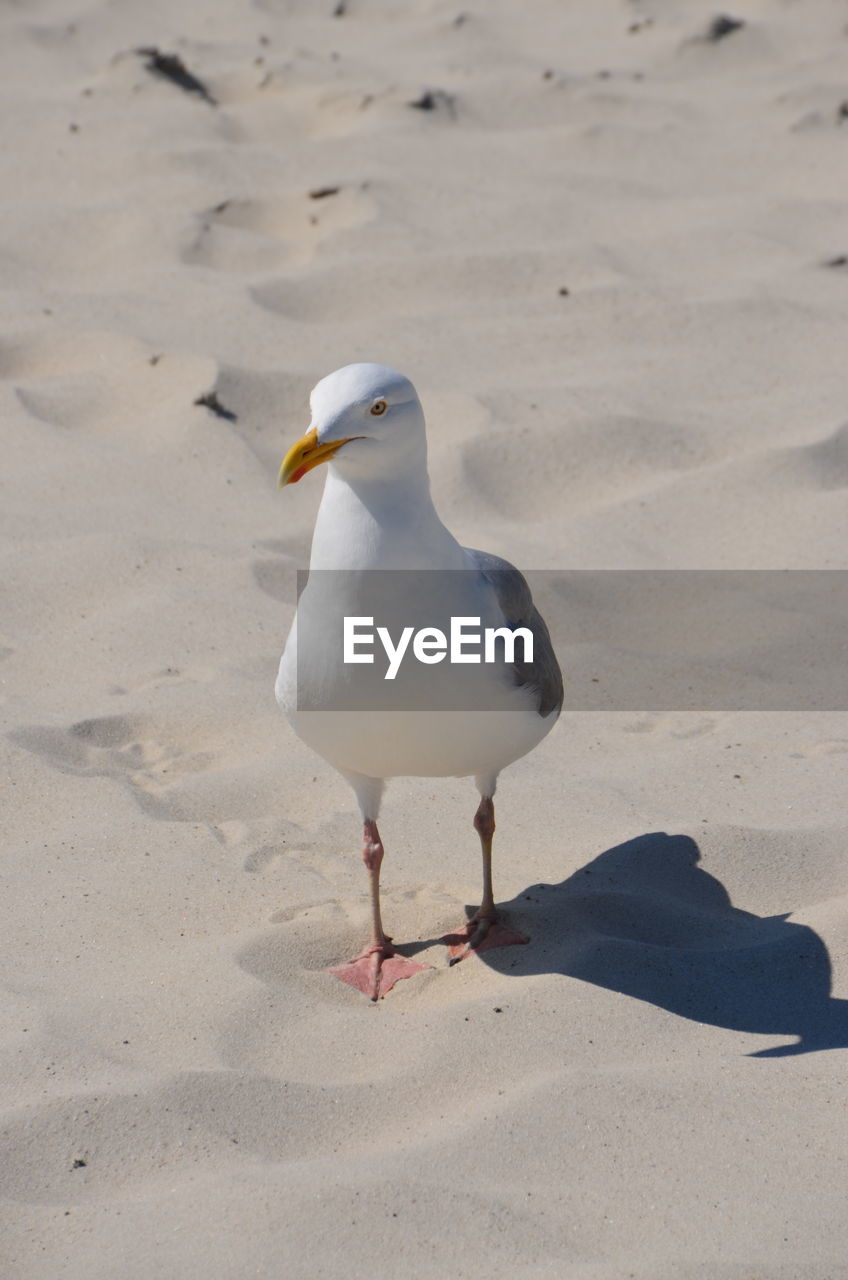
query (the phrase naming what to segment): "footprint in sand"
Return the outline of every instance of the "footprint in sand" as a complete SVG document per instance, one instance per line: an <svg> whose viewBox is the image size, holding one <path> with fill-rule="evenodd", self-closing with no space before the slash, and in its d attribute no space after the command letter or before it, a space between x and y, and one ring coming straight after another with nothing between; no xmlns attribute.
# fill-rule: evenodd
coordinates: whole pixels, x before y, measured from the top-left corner
<svg viewBox="0 0 848 1280"><path fill-rule="evenodd" d="M0 348L0 378L13 384L19 402L34 418L51 425L83 432L134 430L143 419L147 434L161 432L172 438L174 412L192 404L199 393L216 382L217 364L209 358L170 353L156 353L134 338L111 332L49 332L39 331L5 343Z"/></svg>
<svg viewBox="0 0 848 1280"><path fill-rule="evenodd" d="M169 820L209 821L213 811L203 797L192 804L192 796L186 794L186 783L216 768L220 761L220 749L202 749L203 740L198 730L179 741L170 726L158 723L151 717L117 715L79 721L66 729L41 726L24 727L8 735L14 743L41 757L58 770L83 776L100 776L114 779L127 785L142 808L154 817Z"/></svg>
<svg viewBox="0 0 848 1280"><path fill-rule="evenodd" d="M82 720L66 728L38 725L19 728L8 735L12 742L38 756L60 772L110 779L126 787L132 798L148 816L158 821L183 822L205 827L224 844L238 844L241 859L265 845L289 848L302 840L302 832L279 815L279 761L273 753L259 760L244 758L243 741L229 712L217 718L195 714L190 707L184 714L115 715ZM314 875L322 876L310 865L302 869L310 891L314 892Z"/></svg>
<svg viewBox="0 0 848 1280"><path fill-rule="evenodd" d="M535 301L546 312L550 306L550 264L542 254L530 253L464 255L432 254L415 261L405 254L399 262L388 253L383 259L356 259L256 286L251 292L255 302L269 310L300 322L315 323L330 321L339 325L359 325L363 320L397 318L442 317L448 309L455 316L489 318L493 307L500 307L507 296L515 299L516 305L532 307Z"/></svg>
<svg viewBox="0 0 848 1280"><path fill-rule="evenodd" d="M327 982L327 970L348 956L357 954L361 948L363 931L367 931L370 907L366 895L357 895L351 898L328 897L277 910L270 919L276 928L248 944L236 957L240 967L272 988L294 983L334 1003L338 994L335 983ZM383 893L385 914L391 921L396 945L405 954L418 956L436 968L446 968L446 949L440 940L454 926L456 918L462 914L462 904L456 896L431 885ZM422 920L429 921L429 933L421 935ZM328 874L326 883L332 887L335 879Z"/></svg>
<svg viewBox="0 0 848 1280"><path fill-rule="evenodd" d="M242 850L247 846L252 846L244 857L243 869L250 874L279 876L280 891L294 896L302 906L303 897L337 887L340 861L346 856L337 851L332 840L322 839L317 834L313 837L296 823L277 817L244 824L237 843ZM292 913L288 907L276 910L269 918L275 924L289 919ZM232 827L236 824L219 824L217 831L223 825Z"/></svg>
<svg viewBox="0 0 848 1280"><path fill-rule="evenodd" d="M329 239L367 224L377 216L377 205L363 187L327 184L307 192L301 191L273 199L227 199L198 215L197 224L180 256L183 262L235 273L262 273L288 265L302 265L311 262Z"/></svg>
<svg viewBox="0 0 848 1280"><path fill-rule="evenodd" d="M641 497L663 485L672 477L707 465L718 457L718 448L698 430L660 420L625 417L583 420L565 412L569 396L566 390L521 396L502 396L488 403L489 421L477 435L462 445L463 466L468 485L501 514L524 523L559 505L563 492L568 492L570 508L620 502L630 496ZM536 500L528 513L526 494L511 482L517 467L526 478ZM531 429L533 448L527 448Z"/></svg>
<svg viewBox="0 0 848 1280"><path fill-rule="evenodd" d="M45 757L58 769L83 775L98 775L126 779L135 785L155 790L159 777L172 769L184 773L205 769L215 757L211 753L191 752L163 740L157 733L153 722L142 717L118 715L79 721L66 730L38 727L21 729L12 735L17 743Z"/></svg>

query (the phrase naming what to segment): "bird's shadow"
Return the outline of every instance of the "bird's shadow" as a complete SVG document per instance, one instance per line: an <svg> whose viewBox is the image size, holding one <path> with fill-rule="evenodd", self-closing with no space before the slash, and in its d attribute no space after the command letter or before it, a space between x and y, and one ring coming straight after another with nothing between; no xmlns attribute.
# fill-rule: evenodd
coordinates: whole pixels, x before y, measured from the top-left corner
<svg viewBox="0 0 848 1280"><path fill-rule="evenodd" d="M754 1034L797 1036L797 1042L763 1050L751 1056L773 1057L848 1046L848 1000L831 998L831 967L827 947L811 927L789 922L787 915L761 917L733 906L722 883L699 867L700 850L690 836L649 832L606 851L560 884L531 886L500 907L507 922L531 934L531 944L485 951L479 958L502 974L516 977L544 973L560 973L620 992L699 1022Z"/></svg>

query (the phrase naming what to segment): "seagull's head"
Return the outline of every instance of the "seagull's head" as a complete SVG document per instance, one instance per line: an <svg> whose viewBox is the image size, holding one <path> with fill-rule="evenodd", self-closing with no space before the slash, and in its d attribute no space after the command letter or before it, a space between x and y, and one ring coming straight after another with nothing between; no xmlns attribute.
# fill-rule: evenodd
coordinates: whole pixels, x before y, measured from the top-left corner
<svg viewBox="0 0 848 1280"><path fill-rule="evenodd" d="M343 474L377 477L388 474L417 460L426 464L426 442L423 412L414 388L407 378L386 366L368 363L347 365L324 378L314 387L310 397L311 423L308 431L286 454L279 472L279 487L296 482L309 470L332 459Z"/></svg>

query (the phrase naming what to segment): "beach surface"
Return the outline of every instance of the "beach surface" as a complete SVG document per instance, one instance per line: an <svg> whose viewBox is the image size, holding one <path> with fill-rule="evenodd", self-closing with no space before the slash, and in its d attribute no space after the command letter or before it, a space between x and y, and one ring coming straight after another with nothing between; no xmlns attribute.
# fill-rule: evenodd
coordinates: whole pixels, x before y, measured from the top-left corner
<svg viewBox="0 0 848 1280"><path fill-rule="evenodd" d="M441 938L480 900L475 788L469 780L396 780L384 801L384 916L389 933L433 966L374 1006L325 970L357 952L369 925L358 816L348 785L296 739L274 704L273 685L324 480L321 470L279 493L278 462L308 426L308 391L321 376L353 360L384 362L412 378L427 412L433 499L456 536L532 570L845 570L848 566L848 103L846 9L828 1L744 0L728 12L736 27L694 0L446 3L19 0L0 11L0 376L3 610L0 619L0 953L0 1273L9 1280L192 1280L487 1277L491 1280L837 1280L848 1275L845 1063L848 1059L848 714L843 706L568 709L568 683L586 678L586 653L565 636L569 600L553 591L546 608L567 682L566 711L542 746L503 775L496 800L495 897L531 942L448 966Z"/></svg>

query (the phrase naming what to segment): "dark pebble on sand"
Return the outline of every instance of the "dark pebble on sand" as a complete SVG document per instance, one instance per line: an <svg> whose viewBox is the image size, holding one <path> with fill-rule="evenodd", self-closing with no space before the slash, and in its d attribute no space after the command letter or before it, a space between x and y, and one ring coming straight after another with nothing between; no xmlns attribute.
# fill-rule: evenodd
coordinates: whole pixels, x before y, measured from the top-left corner
<svg viewBox="0 0 848 1280"><path fill-rule="evenodd" d="M745 27L744 21L725 14L718 14L711 22L706 33L706 40L713 42L717 42Z"/></svg>
<svg viewBox="0 0 848 1280"><path fill-rule="evenodd" d="M185 92L197 94L211 105L216 106L216 102L203 82L191 73L177 54L163 53L156 47L139 47L134 52L145 59L146 69L155 75L165 78Z"/></svg>
<svg viewBox="0 0 848 1280"><path fill-rule="evenodd" d="M443 90L425 90L418 99L411 101L406 105L412 108L423 111L433 111L440 107L445 107L451 115L454 115L454 97Z"/></svg>
<svg viewBox="0 0 848 1280"><path fill-rule="evenodd" d="M234 422L237 421L237 414L223 406L219 400L216 393L213 391L200 396L193 402L195 406L206 407L217 416L228 421Z"/></svg>

